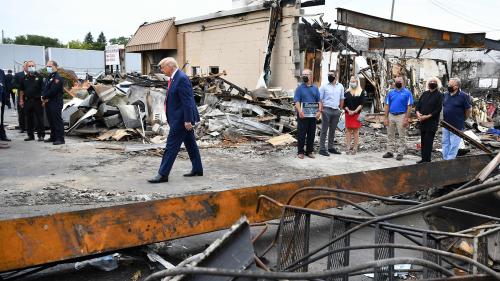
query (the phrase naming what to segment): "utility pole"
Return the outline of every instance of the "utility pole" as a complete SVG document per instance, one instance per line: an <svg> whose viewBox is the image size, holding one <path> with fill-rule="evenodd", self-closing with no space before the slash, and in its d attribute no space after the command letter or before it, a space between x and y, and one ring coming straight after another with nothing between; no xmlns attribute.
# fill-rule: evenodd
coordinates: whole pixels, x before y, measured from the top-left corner
<svg viewBox="0 0 500 281"><path fill-rule="evenodd" d="M392 2L391 15L390 19L393 20L393 16L394 10L395 0L392 0Z"/></svg>

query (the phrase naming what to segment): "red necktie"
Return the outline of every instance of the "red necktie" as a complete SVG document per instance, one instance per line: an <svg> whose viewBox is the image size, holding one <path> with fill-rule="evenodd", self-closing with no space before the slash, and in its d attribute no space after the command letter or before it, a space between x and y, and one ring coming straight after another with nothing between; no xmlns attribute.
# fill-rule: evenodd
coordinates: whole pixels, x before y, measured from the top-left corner
<svg viewBox="0 0 500 281"><path fill-rule="evenodd" d="M170 86L172 79L169 79L167 83L167 88L165 101L164 105L165 111L166 113L167 107L168 94L170 87Z"/></svg>

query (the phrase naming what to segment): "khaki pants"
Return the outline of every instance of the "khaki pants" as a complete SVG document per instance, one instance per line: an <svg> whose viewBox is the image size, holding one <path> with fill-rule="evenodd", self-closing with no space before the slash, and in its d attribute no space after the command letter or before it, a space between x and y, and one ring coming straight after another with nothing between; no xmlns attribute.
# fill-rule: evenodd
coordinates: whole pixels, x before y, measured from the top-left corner
<svg viewBox="0 0 500 281"><path fill-rule="evenodd" d="M406 128L403 126L405 114L395 115L389 113L389 124L387 130L388 137L387 148L387 152L395 153L400 154L404 154L406 147ZM396 133L396 129L398 134L398 139L395 135Z"/></svg>

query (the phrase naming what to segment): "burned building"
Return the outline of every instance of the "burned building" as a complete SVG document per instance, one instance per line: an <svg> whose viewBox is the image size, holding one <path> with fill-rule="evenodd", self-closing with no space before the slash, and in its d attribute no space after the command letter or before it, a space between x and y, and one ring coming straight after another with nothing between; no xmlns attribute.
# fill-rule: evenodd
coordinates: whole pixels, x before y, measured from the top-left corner
<svg viewBox="0 0 500 281"><path fill-rule="evenodd" d="M162 58L175 55L177 47L177 35L176 28L174 24L174 18L165 19L150 23L145 23L141 25L126 46L126 52L141 53L142 73L146 74L156 70L157 72L157 64Z"/></svg>
<svg viewBox="0 0 500 281"><path fill-rule="evenodd" d="M180 65L188 75L215 74L223 71L227 71L227 79L238 85L251 89L256 88L257 81L262 72L268 48L268 40L271 6L267 4L260 4L231 10L214 13L198 17L180 20L169 19L141 25L127 46L127 52L140 52L143 56L143 70L145 74L155 70L155 66L163 57L172 56L176 58ZM300 3L293 1L288 1L280 6L279 31L273 39L274 44L270 61L271 73L268 86L278 86L288 89L295 88L297 81L296 76L300 75L300 64L299 47L297 37L298 23L300 15Z"/></svg>
<svg viewBox="0 0 500 281"><path fill-rule="evenodd" d="M463 87L469 90L473 94L500 94L499 82L500 76L500 51L493 51L486 53L482 50L475 50L471 51L463 50L456 50L453 54L452 72L454 76L461 78Z"/></svg>

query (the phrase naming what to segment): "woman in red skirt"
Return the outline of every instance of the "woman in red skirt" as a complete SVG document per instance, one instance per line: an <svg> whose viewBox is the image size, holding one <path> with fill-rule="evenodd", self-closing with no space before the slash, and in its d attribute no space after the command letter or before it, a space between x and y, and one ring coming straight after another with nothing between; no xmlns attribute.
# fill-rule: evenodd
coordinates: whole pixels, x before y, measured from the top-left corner
<svg viewBox="0 0 500 281"><path fill-rule="evenodd" d="M363 89L361 88L359 78L351 76L349 85L348 89L345 94L344 104L345 114L346 142L346 154L356 154L358 148L359 138L359 128L361 127L361 123L359 119L360 113L362 111L365 98L365 94Z"/></svg>

